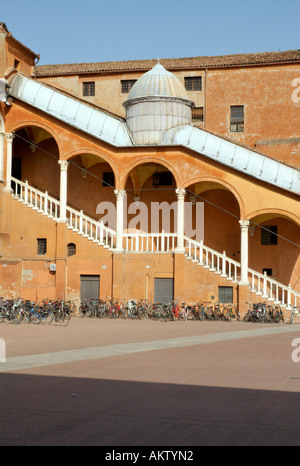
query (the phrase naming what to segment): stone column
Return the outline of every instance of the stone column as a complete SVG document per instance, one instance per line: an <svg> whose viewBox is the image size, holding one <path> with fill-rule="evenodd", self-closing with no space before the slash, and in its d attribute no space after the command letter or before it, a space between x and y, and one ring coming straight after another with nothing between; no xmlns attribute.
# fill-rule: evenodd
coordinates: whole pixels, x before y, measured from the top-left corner
<svg viewBox="0 0 300 466"><path fill-rule="evenodd" d="M123 218L124 212L124 198L126 194L126 190L115 190L114 192L116 196L116 247L115 252L123 252L123 230L124 216Z"/></svg>
<svg viewBox="0 0 300 466"><path fill-rule="evenodd" d="M12 162L12 146L14 137L14 133L6 133L5 136L7 147L6 168L6 182L5 186L3 190L5 192L12 192L11 183Z"/></svg>
<svg viewBox="0 0 300 466"><path fill-rule="evenodd" d="M66 213L67 201L67 174L68 162L64 160L59 160L58 162L60 166L60 216L59 221L61 222L65 222L67 217Z"/></svg>
<svg viewBox="0 0 300 466"><path fill-rule="evenodd" d="M239 222L241 229L241 279L239 284L242 285L247 285L249 284L248 277L248 233L250 222L251 221L245 220L240 220Z"/></svg>
<svg viewBox="0 0 300 466"><path fill-rule="evenodd" d="M177 246L175 250L175 252L185 252L184 243L184 200L186 192L186 190L184 189L176 189L177 199L178 199L177 206Z"/></svg>

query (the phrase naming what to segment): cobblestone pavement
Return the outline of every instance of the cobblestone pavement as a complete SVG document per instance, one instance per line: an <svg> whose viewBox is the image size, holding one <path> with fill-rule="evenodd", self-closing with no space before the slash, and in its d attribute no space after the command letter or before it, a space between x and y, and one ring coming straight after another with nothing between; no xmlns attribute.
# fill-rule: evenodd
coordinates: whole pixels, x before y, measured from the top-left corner
<svg viewBox="0 0 300 466"><path fill-rule="evenodd" d="M22 324L18 325L0 324L0 337L6 348L6 362L0 362L0 390L2 402L0 408L0 445L77 445L178 447L212 445L300 445L300 364L296 344L300 347L300 324L273 325L230 322L167 322L72 318L68 327Z"/></svg>

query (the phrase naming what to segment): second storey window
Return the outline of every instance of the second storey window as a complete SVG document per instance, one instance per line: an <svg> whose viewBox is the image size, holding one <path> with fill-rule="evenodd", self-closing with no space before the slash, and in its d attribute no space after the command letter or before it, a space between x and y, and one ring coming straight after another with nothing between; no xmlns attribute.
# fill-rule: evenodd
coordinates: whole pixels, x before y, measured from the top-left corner
<svg viewBox="0 0 300 466"><path fill-rule="evenodd" d="M102 186L107 187L114 187L115 182L114 173L112 172L103 172Z"/></svg>
<svg viewBox="0 0 300 466"><path fill-rule="evenodd" d="M121 93L129 93L131 89L137 80L121 80Z"/></svg>
<svg viewBox="0 0 300 466"><path fill-rule="evenodd" d="M244 106L231 106L230 109L230 131L233 132L243 132L244 130Z"/></svg>
<svg viewBox="0 0 300 466"><path fill-rule="evenodd" d="M203 122L203 107L196 107L192 108L192 121L195 122Z"/></svg>
<svg viewBox="0 0 300 466"><path fill-rule="evenodd" d="M202 78L201 76L199 77L185 77L184 79L185 87L187 91L201 91L202 89Z"/></svg>
<svg viewBox="0 0 300 466"><path fill-rule="evenodd" d="M267 226L261 229L261 245L277 245L277 225L272 225L274 226Z"/></svg>
<svg viewBox="0 0 300 466"><path fill-rule="evenodd" d="M83 96L95 96L95 82L83 82Z"/></svg>

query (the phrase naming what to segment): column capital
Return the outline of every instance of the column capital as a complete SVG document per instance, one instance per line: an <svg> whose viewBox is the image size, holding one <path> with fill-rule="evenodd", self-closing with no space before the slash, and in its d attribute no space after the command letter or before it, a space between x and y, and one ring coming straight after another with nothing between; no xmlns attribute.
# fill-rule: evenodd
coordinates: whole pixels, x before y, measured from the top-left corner
<svg viewBox="0 0 300 466"><path fill-rule="evenodd" d="M58 164L60 165L60 169L63 170L67 170L69 163L68 161L64 160L58 160Z"/></svg>
<svg viewBox="0 0 300 466"><path fill-rule="evenodd" d="M4 133L4 137L6 138L8 142L12 142L15 136L16 135L12 132L10 133Z"/></svg>
<svg viewBox="0 0 300 466"><path fill-rule="evenodd" d="M114 190L115 196L116 194L117 199L122 199L126 194L126 190Z"/></svg>
<svg viewBox="0 0 300 466"><path fill-rule="evenodd" d="M241 230L248 231L250 225L250 221L248 220L239 220L239 225L240 223Z"/></svg>
<svg viewBox="0 0 300 466"><path fill-rule="evenodd" d="M186 194L186 190L182 188L178 188L180 189L176 189L175 191L177 195L178 200L184 200L185 194Z"/></svg>

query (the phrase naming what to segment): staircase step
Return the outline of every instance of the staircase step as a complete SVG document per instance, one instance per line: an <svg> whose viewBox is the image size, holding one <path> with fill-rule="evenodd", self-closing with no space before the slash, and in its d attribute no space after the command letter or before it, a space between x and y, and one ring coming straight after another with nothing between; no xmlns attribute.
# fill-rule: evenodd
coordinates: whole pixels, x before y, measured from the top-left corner
<svg viewBox="0 0 300 466"><path fill-rule="evenodd" d="M205 246L202 241L200 243L185 237L186 242L189 246L188 252L185 253L186 259L210 271L232 283L239 283L240 276L236 273L240 271L240 264L226 256L225 252L222 254L212 249ZM60 205L58 200L30 186L27 184L13 178L12 179L19 187L15 190L20 194L12 193L12 198L43 215L55 221L58 221L57 215L59 211ZM115 238L115 232L108 228L102 226L101 236L97 221L90 218L83 214L83 213L67 207L70 217L70 222L74 222L74 226L70 223L66 223L67 228L106 249L113 250L111 246ZM300 302L300 294L280 283L271 280L259 273L249 269L249 274L252 274L253 281L249 286L250 292L255 293L259 297L275 304L279 304L283 307L291 308L291 306L281 302L272 296L278 296L282 293L284 297L284 301L291 302ZM144 251L139 249L139 245L137 242L137 250L132 252L154 253L173 252L174 248L167 251L156 251L150 250ZM271 286L270 297L266 294L262 294ZM257 281L260 291L252 285ZM105 243L108 238L109 244ZM276 286L276 293L273 291ZM148 237L147 239L147 249L148 247ZM90 233L94 231L95 235Z"/></svg>

